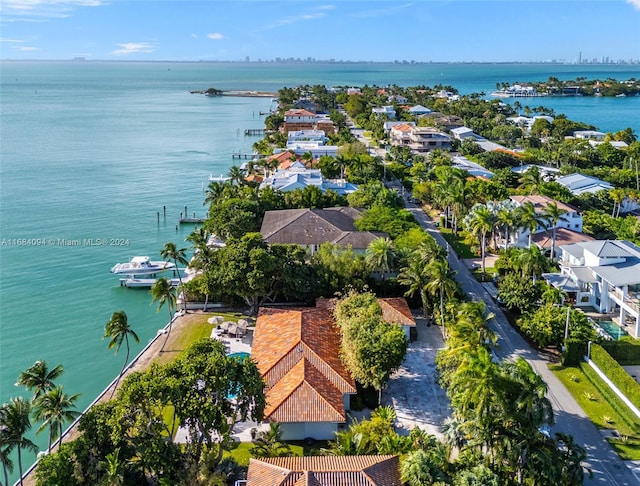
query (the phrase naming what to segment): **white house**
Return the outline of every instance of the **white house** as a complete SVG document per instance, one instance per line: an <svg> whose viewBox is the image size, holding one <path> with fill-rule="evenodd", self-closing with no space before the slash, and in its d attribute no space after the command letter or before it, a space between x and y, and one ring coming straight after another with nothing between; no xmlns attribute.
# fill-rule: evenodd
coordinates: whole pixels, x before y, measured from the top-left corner
<svg viewBox="0 0 640 486"><path fill-rule="evenodd" d="M493 177L493 173L482 166L476 163L469 160L463 156L453 156L452 159L453 160L452 167L461 169L467 171L471 175L475 177L479 177L489 179Z"/></svg>
<svg viewBox="0 0 640 486"><path fill-rule="evenodd" d="M315 186L324 192L331 190L341 195L346 195L356 191L358 186L342 179L334 180L330 180L324 179L319 169L308 169L300 166L299 163L293 163L285 169L278 169L270 177L266 177L260 185L260 190L267 187L284 192L289 192L298 189L302 190L310 186Z"/></svg>
<svg viewBox="0 0 640 486"><path fill-rule="evenodd" d="M372 108L372 113L379 115L380 115L389 119L395 119L396 115L395 108L394 110L393 106L385 105L386 106Z"/></svg>
<svg viewBox="0 0 640 486"><path fill-rule="evenodd" d="M302 124L313 124L316 120L316 114L307 110L303 109L291 109L286 111L284 115L285 123Z"/></svg>
<svg viewBox="0 0 640 486"><path fill-rule="evenodd" d="M464 126L462 127L455 128L451 130L451 133L455 139L459 140L463 140L466 138L475 138L476 136L472 129Z"/></svg>
<svg viewBox="0 0 640 486"><path fill-rule="evenodd" d="M606 133L601 132L592 130L583 130L579 131L574 131L574 137L578 139L593 140L601 141L605 139Z"/></svg>
<svg viewBox="0 0 640 486"><path fill-rule="evenodd" d="M545 274L544 278L553 285L566 291L575 302L575 306L592 307L603 313L613 313L627 333L637 338L640 337L640 248L627 240L597 240L589 242L584 242L561 246L560 273Z"/></svg>
<svg viewBox="0 0 640 486"><path fill-rule="evenodd" d="M323 130L296 130L288 133L287 137L289 142L309 142L307 141L319 142L323 145L328 140Z"/></svg>
<svg viewBox="0 0 640 486"><path fill-rule="evenodd" d="M582 232L583 224L582 214L575 208L567 204L552 199L546 196L538 195L533 195L519 196L510 196L510 198L517 206L521 206L527 203L532 203L537 214L542 214L548 205L555 203L559 209L566 211L563 215L564 220L560 220L555 226L557 228L563 228L578 232ZM519 228L514 237L517 246L524 246L528 243L529 233L529 229ZM538 226L534 233L535 234L552 230L548 220L544 226Z"/></svg>

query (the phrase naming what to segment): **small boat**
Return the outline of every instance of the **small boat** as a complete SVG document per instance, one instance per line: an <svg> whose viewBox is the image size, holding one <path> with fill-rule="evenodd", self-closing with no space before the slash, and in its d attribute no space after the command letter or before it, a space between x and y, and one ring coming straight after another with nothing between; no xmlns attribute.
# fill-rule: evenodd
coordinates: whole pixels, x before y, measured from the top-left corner
<svg viewBox="0 0 640 486"><path fill-rule="evenodd" d="M221 175L219 176L214 176L212 173L209 177L209 181L212 182L214 182L223 183L231 180L231 177Z"/></svg>
<svg viewBox="0 0 640 486"><path fill-rule="evenodd" d="M175 264L171 262L161 261L150 261L149 256L134 256L129 262L123 263L119 263L113 266L110 271L115 274L134 276L146 275L150 275L154 274L175 268Z"/></svg>

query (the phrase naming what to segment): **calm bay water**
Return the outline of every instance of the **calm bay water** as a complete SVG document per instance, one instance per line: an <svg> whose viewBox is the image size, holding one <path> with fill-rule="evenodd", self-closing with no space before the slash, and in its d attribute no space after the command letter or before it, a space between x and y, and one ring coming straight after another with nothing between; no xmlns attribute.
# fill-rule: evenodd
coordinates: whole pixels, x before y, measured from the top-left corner
<svg viewBox="0 0 640 486"><path fill-rule="evenodd" d="M202 201L208 175L225 173L232 164L231 152L249 152L256 139L243 137L244 128L263 128L263 119L258 113L270 109L270 98L217 97L213 98L189 94L189 90L210 88L273 91L302 84L353 85L452 85L464 93L493 91L497 82L546 80L550 75L569 80L579 76L624 79L640 76L639 66L474 65L310 64L304 65L183 63L4 62L0 63L0 239L4 242L0 249L0 403L27 392L14 386L18 373L38 359L66 367L62 381L68 393L83 393L78 408L86 407L119 371L125 352L115 357L102 338L104 326L113 311L124 309L142 342L132 348L132 357L166 322L166 308L158 313L147 291L121 288L110 267L135 255L148 255L159 260L159 251L168 240L186 247L185 237L193 227L175 228L180 213L187 206L189 214L205 215ZM520 100L522 104L549 106L573 119L594 124L603 131L615 131L630 127L640 133L640 97L632 98L557 98ZM41 239L35 246L15 246L13 240ZM107 240L107 245L87 246L83 240ZM64 245L63 240L81 240L79 245ZM37 439L44 446L46 433Z"/></svg>

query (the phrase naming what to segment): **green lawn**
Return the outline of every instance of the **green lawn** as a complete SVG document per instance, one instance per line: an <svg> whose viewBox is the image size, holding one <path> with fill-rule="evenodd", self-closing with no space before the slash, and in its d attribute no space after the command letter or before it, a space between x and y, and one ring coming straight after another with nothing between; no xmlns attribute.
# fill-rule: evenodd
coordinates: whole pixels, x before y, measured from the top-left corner
<svg viewBox="0 0 640 486"><path fill-rule="evenodd" d="M603 382L596 376L592 376L587 363L581 363L580 367L564 367L560 365L549 365L550 370L559 378L591 420L600 429L607 429L616 430L621 437L617 439L608 440L622 459L629 460L640 460L640 420L635 417L621 400L611 392Z"/></svg>
<svg viewBox="0 0 640 486"><path fill-rule="evenodd" d="M219 315L223 316L225 320L237 322L244 315L237 313L216 313L214 314L203 314L192 322L179 333L172 334L171 341L171 349L183 350L191 344L199 339L211 336L212 326L207 320L213 315ZM154 362L158 364L163 364L173 360L177 356L173 353L164 353L155 358Z"/></svg>
<svg viewBox="0 0 640 486"><path fill-rule="evenodd" d="M327 447L327 441L317 441L311 446L306 444L302 441L292 441L286 443L290 446L293 456L299 456L320 455L321 449ZM253 457L250 451L254 444L250 442L243 442L238 444L230 450L223 453L223 457L232 457L239 465L248 466L249 462L249 459Z"/></svg>
<svg viewBox="0 0 640 486"><path fill-rule="evenodd" d="M440 227L439 229L441 233L444 238L455 251L459 258L476 258L477 256L471 249L468 245L464 243L464 239L463 232L459 231L458 235L454 235L450 228L446 228Z"/></svg>

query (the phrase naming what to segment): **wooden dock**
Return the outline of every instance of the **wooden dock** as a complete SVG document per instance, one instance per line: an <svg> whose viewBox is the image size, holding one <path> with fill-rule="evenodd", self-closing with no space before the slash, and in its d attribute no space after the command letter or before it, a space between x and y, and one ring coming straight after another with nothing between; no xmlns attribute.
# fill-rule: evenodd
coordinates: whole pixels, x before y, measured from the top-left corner
<svg viewBox="0 0 640 486"><path fill-rule="evenodd" d="M180 224L201 224L205 222L207 218L187 217L182 217L178 220Z"/></svg>
<svg viewBox="0 0 640 486"><path fill-rule="evenodd" d="M244 135L247 136L264 136L265 132L265 128L262 128L258 129L245 129L244 131Z"/></svg>
<svg viewBox="0 0 640 486"><path fill-rule="evenodd" d="M250 160L254 158L255 156L255 154L248 154L238 153L234 152L233 154L232 152L232 159L241 159Z"/></svg>

